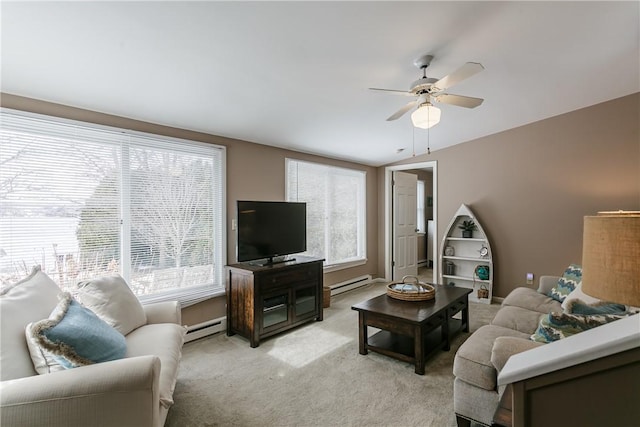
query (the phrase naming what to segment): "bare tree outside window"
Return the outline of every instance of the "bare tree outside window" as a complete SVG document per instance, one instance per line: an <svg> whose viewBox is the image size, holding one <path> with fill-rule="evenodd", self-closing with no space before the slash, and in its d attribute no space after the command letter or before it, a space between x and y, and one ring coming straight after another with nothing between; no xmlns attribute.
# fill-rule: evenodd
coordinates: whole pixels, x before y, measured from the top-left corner
<svg viewBox="0 0 640 427"><path fill-rule="evenodd" d="M131 179L132 197L132 236L143 247L148 248L151 260L160 267L182 267L204 262L212 264L213 211L211 186L206 184L211 180L212 164L201 159L193 158L171 154L134 150L136 157L142 157L145 161L136 161L137 167L133 170Z"/></svg>

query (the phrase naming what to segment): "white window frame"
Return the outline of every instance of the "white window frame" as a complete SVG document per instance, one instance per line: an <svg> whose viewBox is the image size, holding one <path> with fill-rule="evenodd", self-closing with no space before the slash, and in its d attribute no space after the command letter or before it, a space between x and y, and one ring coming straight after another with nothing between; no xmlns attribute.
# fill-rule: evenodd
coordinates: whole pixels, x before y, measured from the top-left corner
<svg viewBox="0 0 640 427"><path fill-rule="evenodd" d="M305 201L288 197L291 192L289 177L289 165L293 162L300 164L309 164L315 167L322 168L328 171L334 170L339 171L343 174L348 174L362 178L362 190L359 202L359 216L357 220L358 234L357 251L360 255L355 258L347 259L341 262L329 263L325 260L323 269L325 273L349 268L367 263L367 228L366 224L367 210L366 200L367 176L367 172L362 170L346 168L328 165L321 163L305 161L291 158L285 158L285 193L288 201ZM330 247L327 243L329 239L329 227L324 229L325 235L325 252ZM314 254L308 254L325 258L327 254L322 255Z"/></svg>
<svg viewBox="0 0 640 427"><path fill-rule="evenodd" d="M219 199L220 207L219 218L214 225L214 232L219 243L214 246L219 249L214 255L214 281L211 285L195 286L187 288L178 288L152 294L139 296L140 302L149 303L174 300L180 301L182 307L190 305L218 296L225 294L225 270L227 250L226 221L226 146L135 131L108 126L10 109L2 107L0 111L5 115L37 120L43 123L50 122L54 125L74 126L88 129L92 131L103 131L107 134L118 134L122 139L131 138L156 142L160 144L189 144L219 151L220 170L219 183L220 195ZM120 237L121 243L121 259L129 259L127 263L122 263L120 274L127 280L130 275L130 255L131 236L129 224L129 214L122 214ZM128 193L128 187L121 195L121 210L128 208L129 200L125 197ZM122 170L126 169L125 162L125 153L129 146L122 144L123 161ZM129 179L129 171L122 173L123 183ZM136 143L135 147L145 146L144 141L142 144Z"/></svg>

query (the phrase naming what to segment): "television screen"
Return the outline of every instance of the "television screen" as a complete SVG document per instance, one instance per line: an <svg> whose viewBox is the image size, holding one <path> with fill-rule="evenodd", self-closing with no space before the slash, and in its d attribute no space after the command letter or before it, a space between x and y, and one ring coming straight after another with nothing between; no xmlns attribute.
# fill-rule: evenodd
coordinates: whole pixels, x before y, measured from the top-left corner
<svg viewBox="0 0 640 427"><path fill-rule="evenodd" d="M241 201L237 201L237 262L242 262L268 258L268 262L273 262L273 257L303 252L306 250L306 204L297 202Z"/></svg>

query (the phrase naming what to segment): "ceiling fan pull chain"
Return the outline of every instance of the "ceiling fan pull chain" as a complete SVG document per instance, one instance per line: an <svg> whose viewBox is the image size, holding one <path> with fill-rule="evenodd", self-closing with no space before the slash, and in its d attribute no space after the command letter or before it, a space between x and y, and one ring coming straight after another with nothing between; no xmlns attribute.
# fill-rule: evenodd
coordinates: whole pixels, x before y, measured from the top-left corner
<svg viewBox="0 0 640 427"><path fill-rule="evenodd" d="M411 129L412 127L412 157L414 157L416 156L415 151L415 128L412 124Z"/></svg>
<svg viewBox="0 0 640 427"><path fill-rule="evenodd" d="M430 128L431 127L427 128L427 154L430 155ZM430 111L429 109L428 113L428 115Z"/></svg>

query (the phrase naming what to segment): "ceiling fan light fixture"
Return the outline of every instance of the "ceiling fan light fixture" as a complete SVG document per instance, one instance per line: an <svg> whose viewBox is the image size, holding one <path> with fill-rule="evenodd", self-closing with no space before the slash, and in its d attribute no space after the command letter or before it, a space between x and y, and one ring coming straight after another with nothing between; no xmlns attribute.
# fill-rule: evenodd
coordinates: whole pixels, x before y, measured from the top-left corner
<svg viewBox="0 0 640 427"><path fill-rule="evenodd" d="M411 114L411 118L414 126L423 129L427 129L434 126L439 123L441 115L441 110L428 102L423 104L415 111Z"/></svg>

